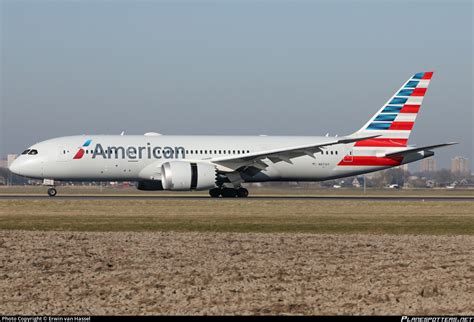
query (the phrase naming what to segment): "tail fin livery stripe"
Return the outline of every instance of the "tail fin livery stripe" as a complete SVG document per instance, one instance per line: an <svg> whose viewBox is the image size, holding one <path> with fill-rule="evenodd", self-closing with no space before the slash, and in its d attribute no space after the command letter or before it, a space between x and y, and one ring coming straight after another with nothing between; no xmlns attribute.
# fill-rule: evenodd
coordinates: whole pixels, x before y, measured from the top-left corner
<svg viewBox="0 0 474 322"><path fill-rule="evenodd" d="M398 122L414 122L416 118L417 114L415 113L401 113L397 115L395 120L393 121Z"/></svg>
<svg viewBox="0 0 474 322"><path fill-rule="evenodd" d="M369 130L387 130L390 128L391 124L390 122L373 122L366 128Z"/></svg>
<svg viewBox="0 0 474 322"><path fill-rule="evenodd" d="M415 81L409 80L411 81L408 81L406 85L405 84L404 88L416 88L417 86L420 82L421 81Z"/></svg>
<svg viewBox="0 0 474 322"><path fill-rule="evenodd" d="M424 96L426 92L427 88L415 88L412 93L411 96Z"/></svg>
<svg viewBox="0 0 474 322"><path fill-rule="evenodd" d="M415 87L418 88L427 88L429 84L429 80L423 80L419 81L419 84Z"/></svg>
<svg viewBox="0 0 474 322"><path fill-rule="evenodd" d="M426 72L422 78L422 79L426 80L430 80L432 78L433 72Z"/></svg>
<svg viewBox="0 0 474 322"><path fill-rule="evenodd" d="M406 102L404 104L408 105L415 104L421 105L423 98L423 96L411 96L409 97L408 97Z"/></svg>
<svg viewBox="0 0 474 322"><path fill-rule="evenodd" d="M402 106L396 106L392 105L388 105L380 112L383 113L396 113L400 112L400 110L404 107Z"/></svg>
<svg viewBox="0 0 474 322"><path fill-rule="evenodd" d="M372 139L366 140L356 142L355 147L405 147L407 144L408 139L383 139L376 138Z"/></svg>
<svg viewBox="0 0 474 322"><path fill-rule="evenodd" d="M418 113L419 109L420 109L420 105L405 105L401 108L400 113Z"/></svg>
<svg viewBox="0 0 474 322"><path fill-rule="evenodd" d="M388 129L393 130L412 130L414 123L415 122L392 122L390 128Z"/></svg>
<svg viewBox="0 0 474 322"><path fill-rule="evenodd" d="M397 117L398 114L378 114L374 121L394 121Z"/></svg>
<svg viewBox="0 0 474 322"><path fill-rule="evenodd" d="M390 103L391 104L405 104L407 102L408 98L400 97L394 97Z"/></svg>
<svg viewBox="0 0 474 322"><path fill-rule="evenodd" d="M409 131L397 130L371 130L366 132L367 133L378 136L378 138L389 139L408 139L410 133Z"/></svg>
<svg viewBox="0 0 474 322"><path fill-rule="evenodd" d="M392 146L382 139L399 140L397 142L406 146L407 142L428 87L434 72L424 72L413 75L388 101L357 133L358 135L362 134L366 135L368 134L381 135L376 140L372 140L365 144L364 141L358 142L354 147L371 146L377 146L374 144L380 144L379 146L383 147Z"/></svg>
<svg viewBox="0 0 474 322"><path fill-rule="evenodd" d="M399 92L398 92L397 96L411 96L415 89L403 89Z"/></svg>
<svg viewBox="0 0 474 322"><path fill-rule="evenodd" d="M402 90L398 92L397 96L406 96L404 97L413 96L424 96L426 91L426 88L415 88L413 89L402 89Z"/></svg>

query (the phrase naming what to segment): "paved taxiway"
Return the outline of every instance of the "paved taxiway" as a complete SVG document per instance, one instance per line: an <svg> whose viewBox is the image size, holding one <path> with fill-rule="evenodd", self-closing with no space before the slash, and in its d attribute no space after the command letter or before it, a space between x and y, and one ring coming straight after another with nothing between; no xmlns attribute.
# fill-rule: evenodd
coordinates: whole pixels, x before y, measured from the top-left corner
<svg viewBox="0 0 474 322"><path fill-rule="evenodd" d="M271 200L332 200L336 201L351 200L376 201L451 201L474 201L474 197L466 196L461 196L457 197L453 196L444 197L440 196L327 196L283 195L258 195L256 196L249 196L247 199ZM213 199L208 196L194 196L172 195L85 195L76 195L72 194L58 195L55 197L50 197L46 195L28 194L4 194L0 196L0 200L43 200L47 199L54 200L138 200L204 200ZM226 201L227 200L246 200L246 199L228 198L219 198L218 200Z"/></svg>

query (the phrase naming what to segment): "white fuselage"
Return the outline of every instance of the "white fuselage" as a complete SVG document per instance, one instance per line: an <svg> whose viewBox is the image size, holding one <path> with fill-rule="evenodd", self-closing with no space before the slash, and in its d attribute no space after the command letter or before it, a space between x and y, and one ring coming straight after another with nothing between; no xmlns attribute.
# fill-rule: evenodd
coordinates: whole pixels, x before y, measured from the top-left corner
<svg viewBox="0 0 474 322"><path fill-rule="evenodd" d="M312 144L327 141L329 137L289 136L206 136L130 135L84 135L57 138L37 143L28 149L38 150L36 155L21 155L11 167L11 171L24 176L34 178L73 181L126 181L161 180L161 164L174 160L186 160L192 162L212 162L214 158L235 156L281 148ZM390 166L338 166L343 158L353 155L353 144L338 144L330 146L315 154L296 157L289 162L267 162L268 167L254 176L243 175L244 182L283 181L320 181L335 178L355 175L386 168ZM363 153L376 155L377 150Z"/></svg>

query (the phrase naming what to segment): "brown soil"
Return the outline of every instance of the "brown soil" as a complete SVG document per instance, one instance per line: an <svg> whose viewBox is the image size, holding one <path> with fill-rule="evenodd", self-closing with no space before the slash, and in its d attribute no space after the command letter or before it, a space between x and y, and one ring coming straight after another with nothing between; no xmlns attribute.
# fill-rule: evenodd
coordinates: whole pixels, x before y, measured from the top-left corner
<svg viewBox="0 0 474 322"><path fill-rule="evenodd" d="M474 314L474 236L414 236L234 233L114 232L56 232L0 231L0 314L286 314L463 314Z"/></svg>

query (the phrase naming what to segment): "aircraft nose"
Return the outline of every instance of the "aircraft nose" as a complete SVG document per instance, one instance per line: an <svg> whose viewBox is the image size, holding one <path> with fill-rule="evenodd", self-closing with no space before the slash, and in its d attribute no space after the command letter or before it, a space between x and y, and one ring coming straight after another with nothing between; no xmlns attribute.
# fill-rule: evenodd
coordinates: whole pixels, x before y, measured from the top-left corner
<svg viewBox="0 0 474 322"><path fill-rule="evenodd" d="M10 166L9 169L11 172L17 175L22 175L21 172L21 161L17 159L18 160L14 160Z"/></svg>
<svg viewBox="0 0 474 322"><path fill-rule="evenodd" d="M26 177L35 178L42 178L42 164L41 160L37 158L33 159L24 159L21 156L17 159L10 165L9 170L14 174Z"/></svg>

